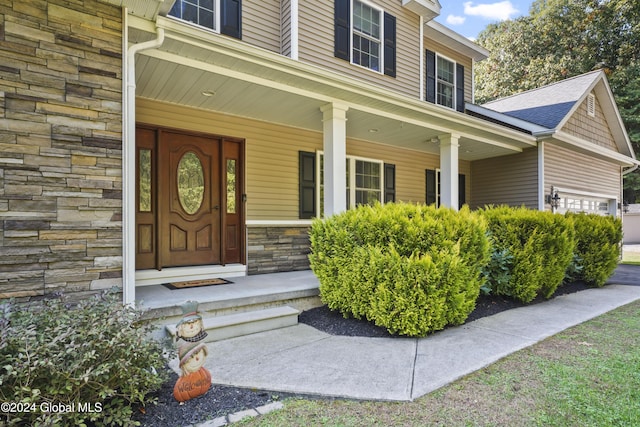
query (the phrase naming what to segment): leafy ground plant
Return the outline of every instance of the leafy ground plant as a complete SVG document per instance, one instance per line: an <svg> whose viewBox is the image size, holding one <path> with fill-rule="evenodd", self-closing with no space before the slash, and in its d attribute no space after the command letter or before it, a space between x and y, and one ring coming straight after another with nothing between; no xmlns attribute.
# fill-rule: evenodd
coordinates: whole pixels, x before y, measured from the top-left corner
<svg viewBox="0 0 640 427"><path fill-rule="evenodd" d="M165 361L160 343L147 338L151 328L140 321L141 312L121 304L121 294L111 291L73 305L63 297L50 299L29 306L6 303L0 309L0 401L17 405L0 414L0 424L34 426L132 425L131 416L134 405L144 405L150 402L149 393L159 388L163 382Z"/></svg>
<svg viewBox="0 0 640 427"><path fill-rule="evenodd" d="M437 391L410 403L344 401L340 400L286 400L284 409L239 424L243 426L387 426L546 426L560 427L579 426L640 426L640 334L636 333L640 325L640 300L552 337L532 347L525 349Z"/></svg>

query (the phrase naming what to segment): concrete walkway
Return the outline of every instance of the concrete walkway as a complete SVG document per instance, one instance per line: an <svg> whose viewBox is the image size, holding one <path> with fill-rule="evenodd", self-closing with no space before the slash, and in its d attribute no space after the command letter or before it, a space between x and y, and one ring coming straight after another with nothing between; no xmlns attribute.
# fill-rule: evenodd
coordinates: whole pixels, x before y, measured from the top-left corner
<svg viewBox="0 0 640 427"><path fill-rule="evenodd" d="M621 283L561 296L539 304L511 310L442 331L421 339L403 338L371 338L332 336L304 324L208 344L209 350L206 367L210 370L214 383L228 385L285 392L359 399L410 401L494 362L512 353L576 325L640 298L640 266L621 266L609 283Z"/></svg>

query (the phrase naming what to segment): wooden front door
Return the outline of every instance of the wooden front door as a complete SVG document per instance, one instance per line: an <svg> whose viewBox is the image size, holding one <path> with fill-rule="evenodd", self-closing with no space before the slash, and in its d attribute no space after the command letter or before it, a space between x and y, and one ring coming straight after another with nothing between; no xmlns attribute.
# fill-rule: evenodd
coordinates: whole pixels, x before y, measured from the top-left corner
<svg viewBox="0 0 640 427"><path fill-rule="evenodd" d="M136 265L138 269L242 263L244 254L244 224L242 192L243 153L242 141L210 135L186 133L179 131L139 126L136 133L137 149L137 169Z"/></svg>
<svg viewBox="0 0 640 427"><path fill-rule="evenodd" d="M220 203L219 140L200 136L186 135L164 131L158 152L161 168L159 175L159 185L162 191L159 195L159 230L161 237L160 254L163 266L179 266L213 264L220 264Z"/></svg>

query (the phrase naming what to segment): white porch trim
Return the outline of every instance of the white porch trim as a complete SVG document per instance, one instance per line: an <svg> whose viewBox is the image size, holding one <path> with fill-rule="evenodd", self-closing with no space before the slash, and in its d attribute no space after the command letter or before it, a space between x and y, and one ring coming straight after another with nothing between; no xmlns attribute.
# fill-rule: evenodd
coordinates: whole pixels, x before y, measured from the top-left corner
<svg viewBox="0 0 640 427"><path fill-rule="evenodd" d="M544 169L545 165L544 158L544 141L540 141L538 145L538 206L538 210L543 211L545 210L546 201L545 198L545 187L544 189L545 181L545 176Z"/></svg>
<svg viewBox="0 0 640 427"><path fill-rule="evenodd" d="M123 113L123 162L122 166L123 172L123 230L123 257L122 268L123 304L132 305L135 301L135 260L136 242L135 217L136 211L135 188L136 178L135 174L136 168L135 160L136 156L135 129L136 124L135 109L136 89L135 58L136 54L144 50L157 48L164 43L165 34L163 29L156 28L156 38L139 44L128 47L128 30L123 31L123 66L125 71L123 75L124 94ZM123 9L124 19L123 27L127 29L127 19L128 13L127 8Z"/></svg>
<svg viewBox="0 0 640 427"><path fill-rule="evenodd" d="M249 227L254 226L264 226L285 227L290 226L294 227L301 226L311 226L313 220L246 220L245 225Z"/></svg>
<svg viewBox="0 0 640 427"><path fill-rule="evenodd" d="M136 286L145 286L161 284L177 281L185 281L209 279L213 277L220 278L226 278L243 276L247 276L247 266L242 264L232 264L224 266L218 265L205 266L185 267L165 268L162 270L148 269L150 270L139 270L135 272L135 276Z"/></svg>
<svg viewBox="0 0 640 427"><path fill-rule="evenodd" d="M347 105L338 103L330 103L320 108L323 114L324 185L324 218L347 210L346 201L346 123L346 113L349 107Z"/></svg>
<svg viewBox="0 0 640 427"><path fill-rule="evenodd" d="M455 134L447 134L439 136L440 144L440 182L441 186L440 193L440 205L458 210L459 198L458 187L459 161L458 157L459 145L459 140L460 136Z"/></svg>
<svg viewBox="0 0 640 427"><path fill-rule="evenodd" d="M299 7L298 0L290 0L290 27L291 25L290 34L290 48L291 50L290 55L292 59L297 60L299 59Z"/></svg>

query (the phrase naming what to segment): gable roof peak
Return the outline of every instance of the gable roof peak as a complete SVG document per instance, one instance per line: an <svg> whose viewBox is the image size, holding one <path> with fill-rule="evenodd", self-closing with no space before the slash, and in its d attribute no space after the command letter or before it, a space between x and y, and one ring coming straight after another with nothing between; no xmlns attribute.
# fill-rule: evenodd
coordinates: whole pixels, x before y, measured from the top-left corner
<svg viewBox="0 0 640 427"><path fill-rule="evenodd" d="M593 89L598 82L606 78L603 70L596 70L577 76L558 81L542 87L526 91L485 103L483 107L551 129L556 129L574 109L577 103L582 101Z"/></svg>

